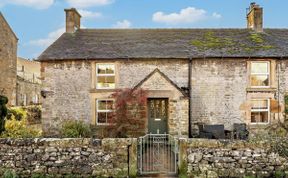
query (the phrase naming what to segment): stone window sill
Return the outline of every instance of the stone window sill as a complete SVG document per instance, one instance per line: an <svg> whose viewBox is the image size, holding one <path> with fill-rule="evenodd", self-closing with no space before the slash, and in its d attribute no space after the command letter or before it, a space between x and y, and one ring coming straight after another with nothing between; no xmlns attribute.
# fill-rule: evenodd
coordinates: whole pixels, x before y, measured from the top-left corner
<svg viewBox="0 0 288 178"><path fill-rule="evenodd" d="M253 88L249 87L251 88L246 88L246 91L249 92L276 92L277 90L277 88Z"/></svg>
<svg viewBox="0 0 288 178"><path fill-rule="evenodd" d="M113 92L117 89L90 89L90 93L104 93L109 92Z"/></svg>

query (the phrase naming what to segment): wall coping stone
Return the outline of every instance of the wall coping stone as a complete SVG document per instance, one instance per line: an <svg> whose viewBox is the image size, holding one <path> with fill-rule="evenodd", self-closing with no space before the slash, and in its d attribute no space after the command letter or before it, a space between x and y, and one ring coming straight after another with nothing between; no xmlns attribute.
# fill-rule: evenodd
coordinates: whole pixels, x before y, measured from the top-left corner
<svg viewBox="0 0 288 178"><path fill-rule="evenodd" d="M117 142L126 145L131 145L132 143L136 138L106 138L102 139L88 138L0 138L0 145L19 146L29 146L33 145L42 146L49 146L66 147L87 146L106 146L113 142L113 143Z"/></svg>
<svg viewBox="0 0 288 178"><path fill-rule="evenodd" d="M277 141L277 139L284 139L282 138L274 138L263 140L236 140L218 139L220 140L212 139L207 139L189 138L187 139L183 138L187 143L187 147L194 148L218 148L237 149L248 149L246 148L255 149L253 148L269 149L271 146L271 141Z"/></svg>

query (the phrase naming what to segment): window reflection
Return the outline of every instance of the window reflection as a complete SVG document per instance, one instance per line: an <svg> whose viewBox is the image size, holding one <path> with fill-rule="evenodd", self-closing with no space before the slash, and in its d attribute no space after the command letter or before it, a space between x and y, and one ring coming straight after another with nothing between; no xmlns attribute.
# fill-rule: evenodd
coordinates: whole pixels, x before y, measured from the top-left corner
<svg viewBox="0 0 288 178"><path fill-rule="evenodd" d="M251 86L254 87L262 87L269 86L269 79L270 75L269 70L269 62L252 62L251 65L251 71L250 78Z"/></svg>

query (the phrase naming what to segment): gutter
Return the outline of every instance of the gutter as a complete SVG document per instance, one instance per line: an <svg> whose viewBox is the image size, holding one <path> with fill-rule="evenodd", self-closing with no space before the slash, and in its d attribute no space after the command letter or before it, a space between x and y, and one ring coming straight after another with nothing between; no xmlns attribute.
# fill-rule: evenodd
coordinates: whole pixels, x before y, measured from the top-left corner
<svg viewBox="0 0 288 178"><path fill-rule="evenodd" d="M192 78L191 80L192 74L192 57L190 57L188 62L188 89L189 95L188 93L189 100L188 104L189 108L188 117L188 134L189 138L192 138L192 129L191 131L192 127L191 125L192 123L192 85L191 87L192 83Z"/></svg>

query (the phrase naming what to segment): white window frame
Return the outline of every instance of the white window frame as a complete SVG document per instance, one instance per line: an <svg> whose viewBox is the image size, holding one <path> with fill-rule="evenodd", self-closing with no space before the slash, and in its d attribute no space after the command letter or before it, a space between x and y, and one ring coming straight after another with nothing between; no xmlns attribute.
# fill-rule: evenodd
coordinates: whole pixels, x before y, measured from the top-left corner
<svg viewBox="0 0 288 178"><path fill-rule="evenodd" d="M37 94L33 96L33 102L34 104L38 104L39 103L39 99L38 94Z"/></svg>
<svg viewBox="0 0 288 178"><path fill-rule="evenodd" d="M116 75L115 73L116 67L114 63L97 63L96 66L96 89L115 89L116 87ZM106 77L109 76L114 76L114 83L115 87L98 87L98 77L102 77L100 76L104 77L102 76ZM98 69L99 65L114 65L114 74L98 74Z"/></svg>
<svg viewBox="0 0 288 178"><path fill-rule="evenodd" d="M270 77L271 73L270 75L270 61L251 61L250 77L250 84L252 88L269 88L271 84ZM267 75L268 77L268 86L253 86L252 84L252 80L251 82L252 75L264 75L262 76ZM267 73L252 73L252 64L255 63L266 63L268 68L268 69Z"/></svg>
<svg viewBox="0 0 288 178"><path fill-rule="evenodd" d="M96 124L99 125L111 125L111 123L107 123L107 117L106 119L106 123L99 123L98 120L98 113L101 112L106 113L110 112L114 112L114 110L106 110L108 109L104 110L101 110L98 108L100 100L101 101L112 101L114 106L115 102L115 100L113 99L96 99Z"/></svg>
<svg viewBox="0 0 288 178"><path fill-rule="evenodd" d="M251 101L259 101L259 100L261 101L266 100L267 102L267 109L252 109L252 105L251 107L250 122L253 125L266 125L270 123L270 99L264 98L265 99L261 98L256 98L258 99L251 99ZM268 113L268 117L267 122L251 122L252 112L266 112Z"/></svg>

